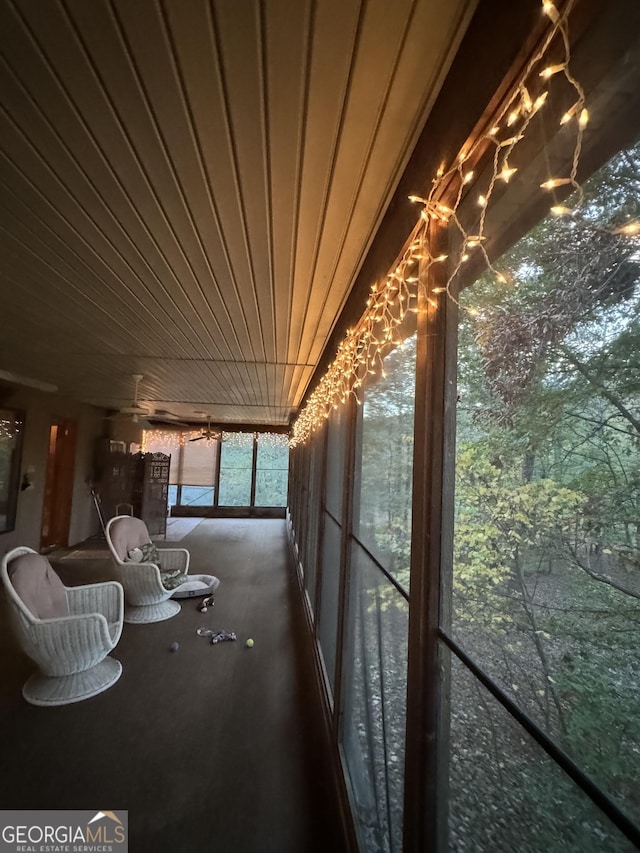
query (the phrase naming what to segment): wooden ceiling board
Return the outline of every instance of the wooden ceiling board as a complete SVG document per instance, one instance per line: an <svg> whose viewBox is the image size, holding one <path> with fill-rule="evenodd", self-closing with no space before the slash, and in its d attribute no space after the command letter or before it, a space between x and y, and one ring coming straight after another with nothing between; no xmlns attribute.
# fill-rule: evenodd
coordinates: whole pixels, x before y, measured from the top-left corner
<svg viewBox="0 0 640 853"><path fill-rule="evenodd" d="M315 6L309 62L305 116L305 131L302 143L301 183L294 276L291 298L288 360L296 361L302 349L302 336L308 307L322 226L332 179L333 166L340 135L345 96L347 91L354 49L357 42L360 20L361 4L352 0L328 0Z"/></svg>
<svg viewBox="0 0 640 853"><path fill-rule="evenodd" d="M246 248L246 228L238 195L237 168L235 161L223 77L212 16L208 4L193 4L194 14L186 16L180 14L183 4L176 2L168 5L167 18L174 44L175 58L182 82L184 95L188 102L193 135L202 172L202 190L194 201L195 218L213 271L210 286L216 285L222 296L233 325L233 333L239 349L236 357L258 357L255 348L257 318L254 300L247 300L246 282L250 281L249 257Z"/></svg>
<svg viewBox="0 0 640 853"><path fill-rule="evenodd" d="M207 327L207 342L216 341L221 354L236 358L240 351L224 300L215 284L209 259L204 251L201 235L195 223L192 208L202 191L204 184L177 75L171 61L170 41L157 17L150 13L140 20L146 4L122 4L122 11L114 16L119 41L124 45L127 60L144 108L139 114L147 117L152 127L157 157L145 163L148 184L157 203L146 213L149 232L158 236L157 243L166 250L159 261L158 274L163 279L170 278L183 292L180 306L187 328ZM137 132L133 117L127 113L128 100L126 96L121 107L119 99L113 102L132 136L137 151L143 150L149 129L143 126ZM109 84L118 66L111 61L112 52L107 51L99 75L117 92L119 87ZM102 32L97 30L90 45L94 55L105 48ZM153 52L160 44L168 62L155 63ZM212 343L207 343L207 350L211 351ZM138 14L128 16L127 10Z"/></svg>
<svg viewBox="0 0 640 853"><path fill-rule="evenodd" d="M349 275L357 268L363 239L366 243L370 237L371 222L375 220L386 197L381 194L379 186L368 201L376 209L369 211L365 203L359 210L359 190L366 173L372 173L371 154L385 112L388 108L394 76L402 62L404 45L415 5L414 0L405 0L394 4L394 15L390 18L385 0L368 3L361 21L342 117L341 144L336 154L322 232L317 241L317 258L311 281L328 282L328 288L312 287L298 358L306 361L315 359L321 351L320 345L330 331L344 296L344 289L339 286L334 274L338 263L344 255ZM394 155L393 149L404 144L406 116L404 122L397 121L396 131L386 152L387 158ZM351 233L361 221L364 225L357 244L350 239ZM379 177L380 169L372 172Z"/></svg>
<svg viewBox="0 0 640 853"><path fill-rule="evenodd" d="M100 332L105 326L103 338L109 338L114 330L131 341L131 326L135 325L137 342L145 338L144 325L148 327L148 345L157 351L157 330L159 322L166 321L169 336L175 313L167 311L163 318L149 312L137 296L133 308L125 297L125 290L117 281L109 281L109 275L101 276L95 271L88 279L87 274L92 272L91 263L83 263L79 256L70 255L71 241L56 237L48 225L56 215L52 210L49 222L33 215L37 200L32 207L23 203L28 194L19 187L12 193L5 184L2 194L4 204L0 204L0 241L4 262L4 273L16 283L13 299L24 301L27 311L33 307L31 299L44 301L49 294L51 304L47 312L47 320L56 327L65 326L66 332L74 338L87 329L86 317L98 314L91 326L100 340ZM81 309L75 327L71 320L70 307L76 303ZM178 339L174 339L173 346L183 346ZM86 284L91 279L95 286L90 289Z"/></svg>
<svg viewBox="0 0 640 853"><path fill-rule="evenodd" d="M156 259L152 252L143 252L130 236L130 231L125 228L124 210L120 209L117 217L96 189L97 184L87 179L77 166L78 159L60 153L45 137L43 145L38 148L23 144L21 150L21 165L25 164L31 178L48 203L63 221L62 229L65 225L72 230L73 235L62 234L63 241L71 245L79 239L94 249L122 282L133 279L151 292L155 305L163 308L167 317L175 317L180 308L181 289L177 288L172 293L164 286L154 266ZM52 38L51 42L60 54L58 58L62 67L64 61L72 62L74 41L65 41L66 30L61 26L60 38ZM89 69L82 65L82 74L72 63L64 87L68 92L78 78L86 85L92 76ZM47 15L34 14L33 26L49 25L52 32L57 22L48 20ZM97 88L86 97L87 106L100 100L100 92ZM8 149L13 138L6 133L3 137L3 148ZM74 124L65 121L59 125L71 133ZM85 105L81 101L75 111L76 117ZM43 4L43 11L51 11L52 5ZM51 31L45 29L44 34L35 33L42 38ZM195 329L190 336L198 338ZM197 328L197 317L194 313L194 322ZM34 159L29 164L29 154ZM81 62L76 55L74 62ZM23 60L23 67L30 63ZM28 41L33 46L33 37ZM46 71L41 75L46 80ZM40 135L33 138L40 141Z"/></svg>
<svg viewBox="0 0 640 853"><path fill-rule="evenodd" d="M234 326L241 317L232 318L215 276L214 267L206 249L206 235L211 233L217 223L211 217L211 209L201 154L192 119L192 108L177 50L176 40L169 18L161 12L162 5L148 2L118 3L118 22L142 91L154 121L157 136L172 172L172 180L180 199L166 213L176 230L176 245L182 254L187 270L180 268L180 257L174 257L172 267L176 269L191 304L214 338L222 336L229 348L229 357L239 357L241 351ZM163 198L168 187L163 183L157 186L158 197ZM168 61L157 63L159 45Z"/></svg>
<svg viewBox="0 0 640 853"><path fill-rule="evenodd" d="M351 95L346 103L344 136L353 146L343 145L336 158L335 173L324 232L319 240L318 280L331 282L330 289L312 288L316 301L309 307L308 316L318 324L308 332L304 340L313 342L308 350L301 348L299 359L316 362L348 295L338 282L354 280L422 126L421 115L425 120L454 54L462 27L462 18L469 15L469 8L461 9L441 0L439 3L414 3L394 4L394 27L383 28L381 23L387 11L384 1L373 11L369 29L363 28L361 51L371 65L354 65ZM376 76L378 81L371 89L379 98L369 106L370 132L367 138L363 132L366 128L362 113L367 103L366 93L368 82ZM377 41L382 27L387 36L385 44L395 37L390 52L386 56ZM422 33L422 40L410 37L416 30Z"/></svg>
<svg viewBox="0 0 640 853"><path fill-rule="evenodd" d="M393 192L476 0L245 0L241 3L227 0L0 0L0 305L0 367L54 381L66 395L111 408L126 405L133 391L131 373L141 373L148 404L173 406L183 418L205 409L221 421L286 424L300 401Z"/></svg>
<svg viewBox="0 0 640 853"><path fill-rule="evenodd" d="M264 37L268 72L266 81L268 110L269 192L271 227L272 284L274 296L274 321L277 361L287 361L290 329L290 311L297 237L296 228L300 197L301 147L305 130L307 72L311 42L312 2L300 2L293 7L289 0L275 0L267 5Z"/></svg>
<svg viewBox="0 0 640 853"><path fill-rule="evenodd" d="M262 4L231 4L220 3L215 6L215 27L222 45L222 65L236 168L237 187L236 194L242 210L248 273L242 301L253 302L257 325L252 329L255 350L267 361L275 359L275 346L270 244L268 215L269 209L267 170L268 164L268 140L266 136L265 73L265 59L262 35L263 21Z"/></svg>

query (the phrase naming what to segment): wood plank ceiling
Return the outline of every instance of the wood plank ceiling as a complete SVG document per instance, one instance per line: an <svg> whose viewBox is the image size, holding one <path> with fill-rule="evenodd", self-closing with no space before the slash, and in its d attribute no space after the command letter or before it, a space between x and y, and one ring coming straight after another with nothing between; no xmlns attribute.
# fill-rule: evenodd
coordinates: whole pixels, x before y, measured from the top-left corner
<svg viewBox="0 0 640 853"><path fill-rule="evenodd" d="M433 102L475 4L473 0L0 0L0 368L53 383L67 396L111 409L132 404L132 373L143 374L139 398L146 405L194 421L205 411L214 422L286 424L295 412Z"/></svg>

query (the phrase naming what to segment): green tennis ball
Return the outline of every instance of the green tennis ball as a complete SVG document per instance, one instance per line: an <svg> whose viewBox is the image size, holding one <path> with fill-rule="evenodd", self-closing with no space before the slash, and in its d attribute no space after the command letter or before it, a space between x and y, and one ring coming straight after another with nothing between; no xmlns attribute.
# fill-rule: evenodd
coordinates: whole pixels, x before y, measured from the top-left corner
<svg viewBox="0 0 640 853"><path fill-rule="evenodd" d="M250 638L248 640L247 638L246 645L249 649L250 648L254 646L254 640Z"/></svg>

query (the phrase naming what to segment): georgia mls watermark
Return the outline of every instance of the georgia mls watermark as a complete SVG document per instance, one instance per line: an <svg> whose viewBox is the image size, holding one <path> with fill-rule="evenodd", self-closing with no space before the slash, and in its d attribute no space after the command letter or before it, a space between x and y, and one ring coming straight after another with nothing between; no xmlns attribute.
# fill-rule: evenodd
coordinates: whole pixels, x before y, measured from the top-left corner
<svg viewBox="0 0 640 853"><path fill-rule="evenodd" d="M100 810L96 811L70 810L51 811L47 810L0 810L0 853L76 853L128 853L128 812L121 810L116 811Z"/></svg>

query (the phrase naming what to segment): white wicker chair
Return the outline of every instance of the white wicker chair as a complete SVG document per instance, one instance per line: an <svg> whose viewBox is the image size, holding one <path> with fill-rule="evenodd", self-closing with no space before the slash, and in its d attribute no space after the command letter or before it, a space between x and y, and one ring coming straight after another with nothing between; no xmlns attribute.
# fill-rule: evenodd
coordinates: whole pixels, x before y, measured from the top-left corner
<svg viewBox="0 0 640 853"><path fill-rule="evenodd" d="M129 551L151 542L147 527L141 519L126 515L121 515L110 519L106 527L105 535L115 568L115 575L124 587L126 605L124 620L129 623L150 623L168 619L176 615L181 609L178 602L169 600L175 591L166 588L162 585L160 570L173 570L178 569L186 575L189 569L189 552L183 548L159 548L159 563L127 562Z"/></svg>
<svg viewBox="0 0 640 853"><path fill-rule="evenodd" d="M22 694L27 702L41 706L65 705L95 696L115 684L122 672L122 663L109 656L120 638L123 625L124 596L121 584L110 582L66 588L44 556L27 547L17 547L8 552L2 559L0 570L7 598L10 618L14 632L24 652L37 664L39 671L31 676L23 687Z"/></svg>

